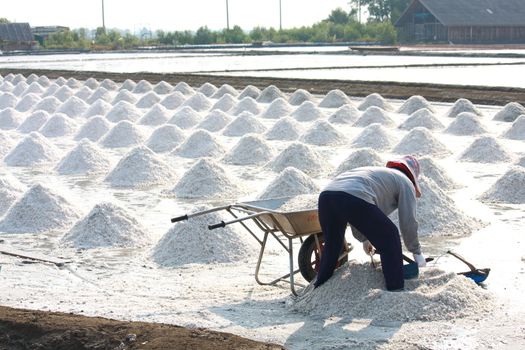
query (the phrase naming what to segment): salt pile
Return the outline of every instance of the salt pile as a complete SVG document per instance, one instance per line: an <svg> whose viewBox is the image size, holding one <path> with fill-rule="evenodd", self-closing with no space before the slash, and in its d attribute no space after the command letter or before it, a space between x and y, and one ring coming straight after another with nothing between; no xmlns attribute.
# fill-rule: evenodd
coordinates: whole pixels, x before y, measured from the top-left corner
<svg viewBox="0 0 525 350"><path fill-rule="evenodd" d="M103 146L107 148L111 148L126 147L133 146L141 143L145 140L145 136L141 130L137 128L134 124L126 120L123 120L116 124L100 141Z"/></svg>
<svg viewBox="0 0 525 350"><path fill-rule="evenodd" d="M89 213L75 224L60 240L61 245L66 246L70 246L81 249L87 249L109 247L139 247L147 245L151 240L144 227L134 218L122 208L112 203L103 202L95 205Z"/></svg>
<svg viewBox="0 0 525 350"><path fill-rule="evenodd" d="M357 148L372 148L378 151L385 151L390 149L396 143L397 139L391 132L380 124L374 123L368 126L361 131L361 133L354 138L351 143L352 147Z"/></svg>
<svg viewBox="0 0 525 350"><path fill-rule="evenodd" d="M525 107L520 104L516 102L511 102L509 103L503 107L504 108L497 113L496 113L492 120L494 120L498 121L511 122L515 121L520 115L525 115Z"/></svg>
<svg viewBox="0 0 525 350"><path fill-rule="evenodd" d="M290 114L292 110L292 108L288 102L282 98L277 98L271 102L265 111L261 115L263 118L276 119L286 116Z"/></svg>
<svg viewBox="0 0 525 350"><path fill-rule="evenodd" d="M46 87L52 84L47 76L40 76L37 81L41 86Z"/></svg>
<svg viewBox="0 0 525 350"><path fill-rule="evenodd" d="M258 135L250 134L242 137L236 145L227 153L223 159L224 162L237 165L258 165L266 163L272 159L274 152L273 147L266 142L263 138Z"/></svg>
<svg viewBox="0 0 525 350"><path fill-rule="evenodd" d="M318 202L319 194L315 193L316 194L306 194L298 195L285 199L279 207L274 209L277 211L284 212L289 212L307 210L313 209L317 210L318 206Z"/></svg>
<svg viewBox="0 0 525 350"><path fill-rule="evenodd" d="M480 200L487 202L518 204L525 204L525 186L522 185L525 183L525 169L522 167L514 166L504 174L485 192L480 196Z"/></svg>
<svg viewBox="0 0 525 350"><path fill-rule="evenodd" d="M121 90L115 97L110 104L114 105L118 104L120 102L127 102L130 104L134 105L137 101L136 97L130 91L126 90Z"/></svg>
<svg viewBox="0 0 525 350"><path fill-rule="evenodd" d="M340 164L334 172L334 175L338 175L344 172L357 168L367 166L384 166L385 164L380 155L374 150L370 148L362 148L354 151L344 160Z"/></svg>
<svg viewBox="0 0 525 350"><path fill-rule="evenodd" d="M188 158L209 157L215 157L222 156L225 151L224 147L212 134L205 130L197 130L192 134L178 147L173 152L173 154Z"/></svg>
<svg viewBox="0 0 525 350"><path fill-rule="evenodd" d="M258 195L258 199L270 199L275 198L317 193L320 191L319 186L307 175L303 172L293 167L287 167Z"/></svg>
<svg viewBox="0 0 525 350"><path fill-rule="evenodd" d="M48 231L65 229L74 223L80 216L76 209L64 198L60 195L49 189L37 183L24 193L22 197L13 204L0 222L0 232L15 233L36 233Z"/></svg>
<svg viewBox="0 0 525 350"><path fill-rule="evenodd" d="M525 140L525 115L521 115L521 116L517 118L509 128L503 133L502 137L510 139L519 140Z"/></svg>
<svg viewBox="0 0 525 350"><path fill-rule="evenodd" d="M189 106L183 106L175 112L173 116L169 119L167 123L176 125L183 129L188 129L193 127L199 123L202 119L202 116Z"/></svg>
<svg viewBox="0 0 525 350"><path fill-rule="evenodd" d="M66 83L66 85L74 89L80 88L82 85L83 84L76 79L74 78L69 78Z"/></svg>
<svg viewBox="0 0 525 350"><path fill-rule="evenodd" d="M158 103L169 109L175 109L182 105L186 99L182 93L177 91L168 95Z"/></svg>
<svg viewBox="0 0 525 350"><path fill-rule="evenodd" d="M180 82L174 87L174 91L177 91L187 96L193 95L195 92L193 88L186 83L184 82Z"/></svg>
<svg viewBox="0 0 525 350"><path fill-rule="evenodd" d="M163 95L171 93L173 90L174 89L172 85L164 81L161 81L154 86L153 91L157 93L158 94Z"/></svg>
<svg viewBox="0 0 525 350"><path fill-rule="evenodd" d="M343 317L353 319L378 320L382 322L403 322L449 320L454 321L459 318L479 315L492 312L494 305L491 295L468 278L434 268L422 269L418 278L405 281L405 292L390 292L385 290L384 279L381 270L375 269L368 264L359 264L355 262L351 262L335 271L334 275L323 285L292 301L290 306L293 310L310 315L315 315L323 317Z"/></svg>
<svg viewBox="0 0 525 350"><path fill-rule="evenodd" d="M259 96L261 92L262 91L258 88L252 85L249 85L245 87L241 93L237 96L238 100L241 100L246 97L250 97L254 99L257 99Z"/></svg>
<svg viewBox="0 0 525 350"><path fill-rule="evenodd" d="M90 104L92 104L95 102L99 101L103 101L108 103L112 101L113 99L113 95L107 89L103 87L99 87L98 89L93 92L92 93L89 97L86 102Z"/></svg>
<svg viewBox="0 0 525 350"><path fill-rule="evenodd" d="M222 167L210 158L204 158L198 160L191 168L184 173L182 177L173 189L168 192L182 198L199 198L210 199L216 197L224 198L229 197L233 198L243 192L239 184L239 180L233 177Z"/></svg>
<svg viewBox="0 0 525 350"><path fill-rule="evenodd" d="M66 136L72 134L76 130L77 126L75 122L66 115L62 113L57 113L51 117L39 130L41 134L47 137L59 137Z"/></svg>
<svg viewBox="0 0 525 350"><path fill-rule="evenodd" d="M392 106L379 94L375 93L372 93L365 97L365 98L358 107L359 110L363 111L368 109L368 108L373 106L378 107L386 111L392 111L394 110Z"/></svg>
<svg viewBox="0 0 525 350"><path fill-rule="evenodd" d="M208 225L221 222L226 219L216 212L200 216L193 217L186 221L176 223L160 240L152 251L151 259L161 266L168 267L174 267L182 265L193 264L233 263L250 260L259 253L256 241L239 230L237 225L229 225L223 228L213 230L209 230ZM198 206L197 211L203 211L211 208L204 206Z"/></svg>
<svg viewBox="0 0 525 350"><path fill-rule="evenodd" d="M30 74L27 78L26 81L28 84L32 84L34 82L38 82L39 77L35 74L34 73Z"/></svg>
<svg viewBox="0 0 525 350"><path fill-rule="evenodd" d="M459 98L454 104L445 114L446 117L449 117L454 118L459 114L463 112L469 112L479 116L482 116L482 112L472 104L472 102L466 99L462 98Z"/></svg>
<svg viewBox="0 0 525 350"><path fill-rule="evenodd" d="M11 129L15 129L23 122L24 118L24 114L15 110L15 109L9 107L4 109L0 112L0 129L7 130Z"/></svg>
<svg viewBox="0 0 525 350"><path fill-rule="evenodd" d="M126 79L122 84L119 89L121 91L126 91L130 92L134 89L137 84L133 80L129 79Z"/></svg>
<svg viewBox="0 0 525 350"><path fill-rule="evenodd" d="M330 124L330 123L325 120L316 121L300 138L300 141L305 143L310 144L321 146L336 145L341 145L346 143L347 139L342 132L339 131Z"/></svg>
<svg viewBox="0 0 525 350"><path fill-rule="evenodd" d="M523 157L522 158L518 160L517 165L520 166L525 167L525 156Z"/></svg>
<svg viewBox="0 0 525 350"><path fill-rule="evenodd" d="M199 87L197 91L201 93L207 97L211 97L218 89L216 86L208 82L205 83Z"/></svg>
<svg viewBox="0 0 525 350"><path fill-rule="evenodd" d="M119 87L117 83L116 83L110 79L105 79L100 83L100 87L102 87L110 91L114 91L118 89Z"/></svg>
<svg viewBox="0 0 525 350"><path fill-rule="evenodd" d="M60 175L79 174L91 174L104 173L108 171L110 166L110 161L106 157L101 149L95 144L87 139L82 139L74 149L64 156L55 169Z"/></svg>
<svg viewBox="0 0 525 350"><path fill-rule="evenodd" d="M39 101L35 107L34 107L33 111L37 111L40 110L45 111L49 113L53 113L59 108L62 103L62 102L55 97L53 96L48 96Z"/></svg>
<svg viewBox="0 0 525 350"><path fill-rule="evenodd" d="M149 92L153 89L153 86L148 81L144 80L140 80L135 86L132 91L133 93L138 94L143 94Z"/></svg>
<svg viewBox="0 0 525 350"><path fill-rule="evenodd" d="M388 114L386 111L379 107L374 106L370 106L365 110L361 116L353 125L355 127L365 127L369 125L374 123L378 123L388 127L395 127L396 123Z"/></svg>
<svg viewBox="0 0 525 350"><path fill-rule="evenodd" d="M304 122L315 120L324 117L324 113L311 101L305 101L290 115L298 121Z"/></svg>
<svg viewBox="0 0 525 350"><path fill-rule="evenodd" d="M5 92L12 92L14 88L14 86L9 82L4 80L2 84L0 86L0 91Z"/></svg>
<svg viewBox="0 0 525 350"><path fill-rule="evenodd" d="M135 106L128 102L124 101L120 101L113 106L111 110L107 113L106 118L112 122L117 123L124 120L129 121L135 122L140 118L142 114Z"/></svg>
<svg viewBox="0 0 525 350"><path fill-rule="evenodd" d="M184 133L181 129L174 125L163 125L154 130L150 137L147 141L146 146L156 153L160 153L167 152L171 151L182 142L184 141L185 137Z"/></svg>
<svg viewBox="0 0 525 350"><path fill-rule="evenodd" d="M197 128L207 130L211 132L215 132L222 129L232 121L232 117L227 114L219 109L215 109L206 116L202 122L198 124ZM230 96L229 94L224 96Z"/></svg>
<svg viewBox="0 0 525 350"><path fill-rule="evenodd" d="M261 109L260 105L252 98L250 97L244 97L240 102L228 112L233 115L238 115L246 111L251 113L254 115L256 115L260 113Z"/></svg>
<svg viewBox="0 0 525 350"><path fill-rule="evenodd" d="M223 84L212 96L212 98L217 99L219 99L225 95L228 94L232 96L237 96L238 94L237 90L230 85L226 84Z"/></svg>
<svg viewBox="0 0 525 350"><path fill-rule="evenodd" d="M8 174L0 176L0 216L1 218L9 208L22 194L26 190L24 185L21 184L16 178Z"/></svg>
<svg viewBox="0 0 525 350"><path fill-rule="evenodd" d="M418 95L414 95L407 99L398 110L398 113L410 115L417 111L421 109L426 109L434 114L435 110L431 105L423 96Z"/></svg>
<svg viewBox="0 0 525 350"><path fill-rule="evenodd" d="M89 97L93 94L93 91L89 88L85 86L84 86L75 93L74 96L75 96L83 100L83 101L87 101Z"/></svg>
<svg viewBox="0 0 525 350"><path fill-rule="evenodd" d="M300 134L303 132L302 127L296 120L289 117L283 117L276 122L271 129L267 131L265 136L269 140L277 140L290 141L297 140Z"/></svg>
<svg viewBox="0 0 525 350"><path fill-rule="evenodd" d="M307 91L303 89L296 89L289 98L288 101L292 106L298 106L302 104L302 103L306 101L315 102L315 98Z"/></svg>
<svg viewBox="0 0 525 350"><path fill-rule="evenodd" d="M439 141L428 129L421 127L416 127L406 134L393 150L394 153L401 154L412 154L416 156L425 156L444 157L450 155L451 153L444 144Z"/></svg>
<svg viewBox="0 0 525 350"><path fill-rule="evenodd" d="M431 110L425 108L421 108L416 111L409 116L399 127L401 129L410 130L416 127L424 127L430 130L444 129L444 125L441 123L437 117L435 117Z"/></svg>
<svg viewBox="0 0 525 350"><path fill-rule="evenodd" d="M0 131L0 158L1 158L9 152L14 145L14 143L11 139L11 138L7 136L4 132Z"/></svg>
<svg viewBox="0 0 525 350"><path fill-rule="evenodd" d="M250 113L242 113L225 127L222 134L226 136L240 136L244 135L248 133L262 133L266 131L266 127L260 122Z"/></svg>
<svg viewBox="0 0 525 350"><path fill-rule="evenodd" d="M17 96L21 96L24 91L28 88L28 84L23 81L19 81L21 82L17 83L12 91L13 94Z"/></svg>
<svg viewBox="0 0 525 350"><path fill-rule="evenodd" d="M456 189L460 187L448 174L446 170L430 157L423 157L418 159L420 164L421 174L432 180L437 184L439 188L445 191Z"/></svg>
<svg viewBox="0 0 525 350"><path fill-rule="evenodd" d="M144 146L140 146L133 149L124 156L107 176L104 181L109 182L113 187L120 187L141 188L159 185L165 185L174 182L177 176L174 170L164 161L151 150Z"/></svg>
<svg viewBox="0 0 525 350"><path fill-rule="evenodd" d="M68 81L63 77L61 76L55 80L55 83L60 86L63 86Z"/></svg>
<svg viewBox="0 0 525 350"><path fill-rule="evenodd" d="M26 95L18 102L14 108L16 110L20 112L26 112L32 109L41 99L40 97L32 93Z"/></svg>
<svg viewBox="0 0 525 350"><path fill-rule="evenodd" d="M60 88L60 86L56 84L56 82L52 84L48 86L48 87L44 93L41 97L48 97L53 96L54 98L53 94Z"/></svg>
<svg viewBox="0 0 525 350"><path fill-rule="evenodd" d="M149 92L139 99L135 105L136 107L143 108L149 108L153 106L157 103L161 101L161 99L155 92L151 91L152 92Z"/></svg>
<svg viewBox="0 0 525 350"><path fill-rule="evenodd" d="M348 105L344 105L338 109L328 117L328 122L336 124L350 124L356 121L359 117L359 112L354 106Z"/></svg>
<svg viewBox="0 0 525 350"><path fill-rule="evenodd" d="M95 89L99 87L100 84L99 83L95 78L91 77L85 81L84 86L85 86L91 89Z"/></svg>
<svg viewBox="0 0 525 350"><path fill-rule="evenodd" d="M75 136L74 139L79 140L86 138L93 142L97 141L111 129L111 125L104 117L100 116L94 116L89 119L81 128Z"/></svg>
<svg viewBox="0 0 525 350"><path fill-rule="evenodd" d="M138 124L143 125L150 125L157 126L163 124L167 122L169 118L169 112L166 108L159 104L154 105L142 118L138 120Z"/></svg>
<svg viewBox="0 0 525 350"><path fill-rule="evenodd" d="M463 112L458 114L454 120L443 132L447 133L460 136L473 135L477 135L487 133L487 129L484 127L479 119L479 116L469 112Z"/></svg>
<svg viewBox="0 0 525 350"><path fill-rule="evenodd" d="M269 103L278 98L281 98L286 99L286 95L280 91L277 87L273 85L269 85L269 86L262 90L260 94L257 99L257 102L262 103Z"/></svg>
<svg viewBox="0 0 525 350"><path fill-rule="evenodd" d="M210 101L206 96L199 92L198 92L185 101L182 105L183 106L187 106L192 108L197 112L201 111L205 111L209 109L212 105Z"/></svg>
<svg viewBox="0 0 525 350"><path fill-rule="evenodd" d="M38 132L32 132L16 145L4 159L5 163L10 166L32 166L55 161L59 159L59 150Z"/></svg>
<svg viewBox="0 0 525 350"><path fill-rule="evenodd" d="M478 138L471 143L471 145L460 154L459 159L463 161L486 163L508 162L512 160L512 156L498 141L498 140L490 136L484 136Z"/></svg>
<svg viewBox="0 0 525 350"><path fill-rule="evenodd" d="M14 108L18 102L18 98L11 93L9 92L5 92L0 95L0 109L10 108L8 107Z"/></svg>
<svg viewBox="0 0 525 350"><path fill-rule="evenodd" d="M321 101L319 104L319 107L326 108L338 108L344 105L352 105L352 103L346 94L342 91L338 89L334 89L336 90L331 90Z"/></svg>
<svg viewBox="0 0 525 350"><path fill-rule="evenodd" d="M302 171L311 176L321 175L330 169L330 166L323 157L320 156L317 152L307 145L300 142L294 142L285 149L271 162L267 165L274 171L279 173L288 167L294 167Z"/></svg>
<svg viewBox="0 0 525 350"><path fill-rule="evenodd" d="M236 105L237 101L233 96L229 94L224 94L210 109L211 111L216 110L220 110L224 112L226 112L230 110Z"/></svg>
<svg viewBox="0 0 525 350"><path fill-rule="evenodd" d="M72 89L65 85L57 89L53 95L55 97L61 101L64 102L68 99L74 95L74 93Z"/></svg>
<svg viewBox="0 0 525 350"><path fill-rule="evenodd" d="M33 94L39 96L45 92L45 90L41 85L36 82L32 82L28 87L22 94L21 96L26 96L29 94Z"/></svg>

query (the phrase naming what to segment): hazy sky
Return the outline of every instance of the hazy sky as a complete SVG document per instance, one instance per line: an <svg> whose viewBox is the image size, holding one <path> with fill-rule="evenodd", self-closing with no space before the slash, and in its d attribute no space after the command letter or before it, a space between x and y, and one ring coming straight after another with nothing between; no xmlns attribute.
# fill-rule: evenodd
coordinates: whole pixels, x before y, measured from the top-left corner
<svg viewBox="0 0 525 350"><path fill-rule="evenodd" d="M169 31L190 29L194 30L205 25L214 30L226 28L226 0L104 0L105 8L105 23L107 28L129 29L134 31L144 27L154 30L161 29ZM29 22L31 26L56 25L68 26L73 29L82 27L89 28L95 28L102 25L102 0L3 0L0 17L4 17L13 22ZM229 0L229 18L230 28L237 24L246 30L259 26L279 28L279 0ZM349 10L348 0L281 0L282 12L282 28L287 28L310 25L327 17L332 10L338 7Z"/></svg>

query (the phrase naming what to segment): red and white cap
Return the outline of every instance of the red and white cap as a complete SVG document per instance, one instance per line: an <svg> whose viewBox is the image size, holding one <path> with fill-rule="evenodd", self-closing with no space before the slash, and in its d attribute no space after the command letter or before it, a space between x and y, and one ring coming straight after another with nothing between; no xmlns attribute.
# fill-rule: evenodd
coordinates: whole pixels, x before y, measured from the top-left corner
<svg viewBox="0 0 525 350"><path fill-rule="evenodd" d="M411 181L414 185L416 193L416 197L420 198L421 194L421 190L418 183L418 179L420 174L420 165L418 161L415 157L410 155L406 155L401 158L388 161L386 167L398 169L407 175Z"/></svg>

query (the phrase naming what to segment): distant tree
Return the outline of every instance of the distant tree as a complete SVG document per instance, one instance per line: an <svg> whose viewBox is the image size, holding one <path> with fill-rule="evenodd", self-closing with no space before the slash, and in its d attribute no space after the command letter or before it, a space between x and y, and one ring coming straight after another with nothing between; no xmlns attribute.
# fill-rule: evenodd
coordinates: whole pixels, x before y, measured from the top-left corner
<svg viewBox="0 0 525 350"><path fill-rule="evenodd" d="M240 26L236 25L232 29L228 30L226 28L223 33L225 40L226 43L241 43L245 42L247 38L246 35Z"/></svg>
<svg viewBox="0 0 525 350"><path fill-rule="evenodd" d="M8 19L4 18L0 18L0 24L3 24L10 23L10 21Z"/></svg>
<svg viewBox="0 0 525 350"><path fill-rule="evenodd" d="M355 6L361 5L362 6L366 6L368 10L371 19L375 21L389 21L393 23L398 19L401 14L407 7L412 0L350 0L350 3Z"/></svg>
<svg viewBox="0 0 525 350"><path fill-rule="evenodd" d="M349 19L350 19L349 14L339 7L332 11L328 17L328 21L338 24L344 24L348 23Z"/></svg>
<svg viewBox="0 0 525 350"><path fill-rule="evenodd" d="M216 33L214 33L206 26L198 28L198 29L195 35L195 44L201 44L199 45L207 44L211 44L216 42L217 37Z"/></svg>

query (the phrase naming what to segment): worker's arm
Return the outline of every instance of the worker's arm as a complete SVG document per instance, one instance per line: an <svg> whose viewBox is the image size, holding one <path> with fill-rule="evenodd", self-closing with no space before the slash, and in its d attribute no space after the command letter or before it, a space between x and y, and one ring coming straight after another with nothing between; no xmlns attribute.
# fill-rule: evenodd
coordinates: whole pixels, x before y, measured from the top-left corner
<svg viewBox="0 0 525 350"><path fill-rule="evenodd" d="M400 229L405 246L411 253L421 255L421 248L418 237L418 225L416 213L416 199L414 186L410 185L401 186L398 202L398 210Z"/></svg>

